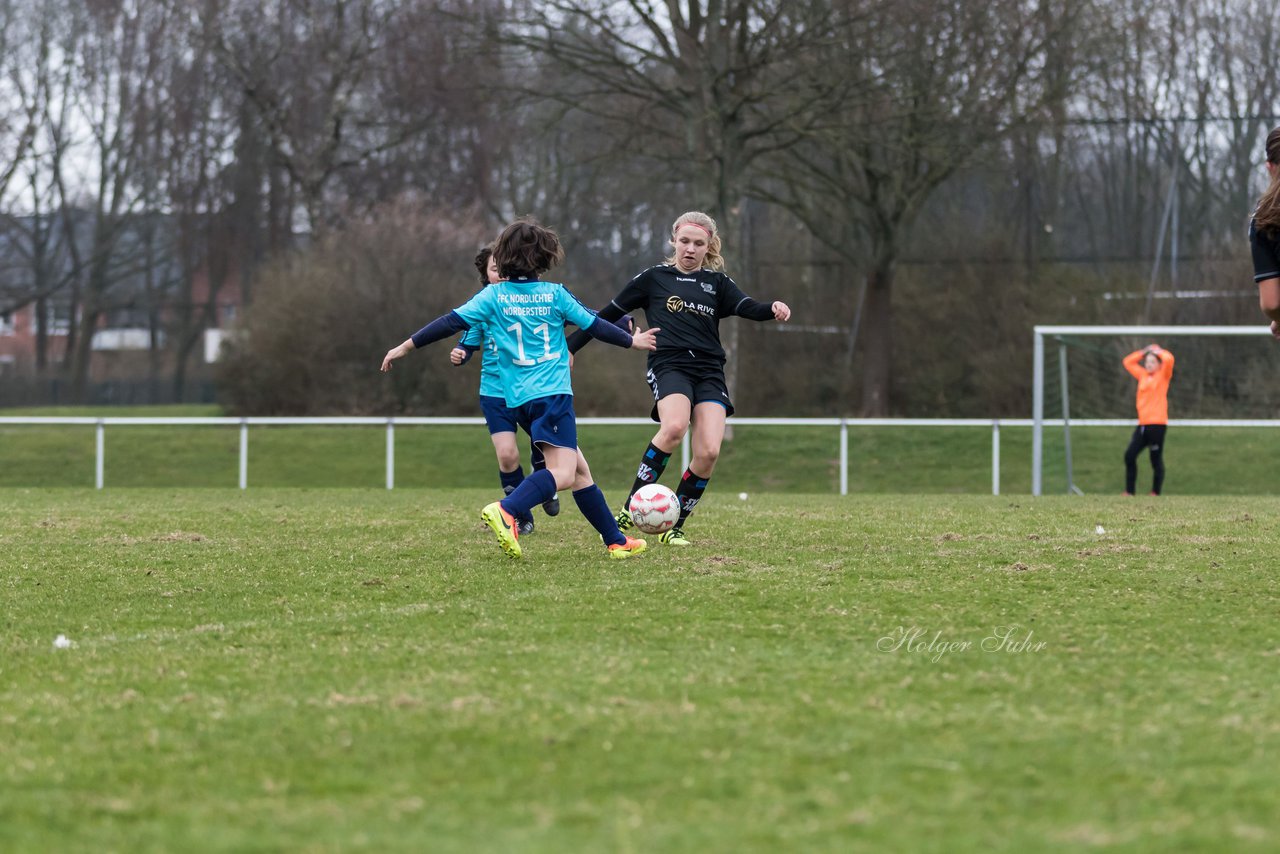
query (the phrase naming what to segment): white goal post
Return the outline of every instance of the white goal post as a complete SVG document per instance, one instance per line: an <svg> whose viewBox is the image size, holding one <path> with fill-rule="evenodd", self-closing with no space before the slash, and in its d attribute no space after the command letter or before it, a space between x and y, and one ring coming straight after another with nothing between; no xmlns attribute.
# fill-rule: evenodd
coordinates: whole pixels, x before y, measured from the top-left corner
<svg viewBox="0 0 1280 854"><path fill-rule="evenodd" d="M1067 390L1067 360L1065 356L1067 345L1063 340L1068 337L1103 337L1136 336L1150 339L1172 336L1270 336L1268 326L1202 326L1188 325L1078 326L1036 325L1034 329L1033 369L1032 458L1032 495L1039 496L1042 492L1042 473L1044 458L1043 430L1047 424L1061 424L1067 437L1066 449L1068 472L1071 466L1069 432L1071 423L1090 426L1129 425L1136 423L1135 419L1093 420L1072 422L1066 402ZM1059 340L1059 366L1064 408L1063 417L1049 421L1045 419L1045 354L1046 338ZM1169 423L1180 426L1280 426L1280 420L1176 419ZM1067 489L1071 489L1069 473Z"/></svg>

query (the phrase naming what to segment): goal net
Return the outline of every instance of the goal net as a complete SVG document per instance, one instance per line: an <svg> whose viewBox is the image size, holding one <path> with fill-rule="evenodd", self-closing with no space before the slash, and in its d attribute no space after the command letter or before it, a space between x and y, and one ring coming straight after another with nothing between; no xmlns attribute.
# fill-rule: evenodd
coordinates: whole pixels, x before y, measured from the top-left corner
<svg viewBox="0 0 1280 854"><path fill-rule="evenodd" d="M1036 326L1034 341L1032 491L1037 496L1044 492L1083 492L1082 481L1107 491L1119 492L1120 461L1129 435L1137 424L1135 401L1137 382L1121 363L1126 355L1155 342L1175 356L1175 368L1168 394L1170 428L1214 428L1227 437L1231 428L1280 426L1280 344L1272 339L1266 326L1253 326ZM1100 469L1112 475L1105 480L1098 476Z"/></svg>

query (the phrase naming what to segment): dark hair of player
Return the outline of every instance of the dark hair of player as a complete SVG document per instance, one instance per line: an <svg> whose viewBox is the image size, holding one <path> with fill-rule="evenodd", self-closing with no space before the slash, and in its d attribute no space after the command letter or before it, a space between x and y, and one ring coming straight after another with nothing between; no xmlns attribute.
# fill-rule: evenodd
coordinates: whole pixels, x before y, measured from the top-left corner
<svg viewBox="0 0 1280 854"><path fill-rule="evenodd" d="M1254 220L1258 231L1274 234L1280 232L1280 127L1276 127L1267 135L1265 149L1267 163L1272 164L1275 168L1271 175L1268 187L1261 197L1254 213Z"/></svg>
<svg viewBox="0 0 1280 854"><path fill-rule="evenodd" d="M530 218L523 218L508 225L497 239L493 251L500 274L504 279L519 277L536 277L562 261L564 257L564 251L555 232L540 225Z"/></svg>
<svg viewBox="0 0 1280 854"><path fill-rule="evenodd" d="M486 245L475 257L474 264L479 274L482 286L486 286L489 284L488 271L489 260L493 253L492 247Z"/></svg>

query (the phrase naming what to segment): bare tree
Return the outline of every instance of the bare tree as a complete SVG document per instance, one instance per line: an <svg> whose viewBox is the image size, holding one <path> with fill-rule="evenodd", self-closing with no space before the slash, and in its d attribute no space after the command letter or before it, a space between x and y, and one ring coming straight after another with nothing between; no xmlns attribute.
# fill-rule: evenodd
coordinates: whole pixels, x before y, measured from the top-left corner
<svg viewBox="0 0 1280 854"><path fill-rule="evenodd" d="M47 299L67 284L54 263L58 219L50 201L49 182L42 179L47 161L44 122L54 84L53 23L30 6L6 2L0 8L0 77L10 82L0 103L0 142L5 148L0 160L6 167L0 175L0 198L8 201L0 220L8 249L3 260L7 267L0 290L0 313L7 313L34 304L36 327L36 370L43 371L48 359ZM7 199L11 183L18 187L13 199Z"/></svg>
<svg viewBox="0 0 1280 854"><path fill-rule="evenodd" d="M136 8L123 4L97 4L86 8L71 3L65 12L75 24L74 41L68 45L79 57L73 82L76 122L88 129L83 154L90 167L84 176L65 168L54 171L60 187L60 207L68 217L81 204L88 212L87 253L83 256L84 279L79 301L79 332L69 344L72 393L80 399L86 394L93 334L100 320L119 306L117 285L137 276L147 248L130 230L145 200L138 176L146 154L139 122L143 120L170 33L174 12L163 4L145 4ZM122 296L126 303L137 299L136 293ZM64 126L58 133L75 133Z"/></svg>
<svg viewBox="0 0 1280 854"><path fill-rule="evenodd" d="M195 15L182 15L175 20L173 44L187 47L167 52L158 71L143 138L148 154L143 172L149 208L166 212L166 217L154 219L168 238L159 243L174 279L167 291L161 325L166 333L166 365L172 368L172 398L184 400L191 363L207 328L219 326L218 305L223 288L233 275L249 275L261 255L238 239L263 225L259 193L251 191L249 206L236 196L246 172L256 191L262 178L252 157L238 158L236 148L252 136L237 137L237 112L243 102L213 57L210 41L202 37L202 24Z"/></svg>
<svg viewBox="0 0 1280 854"><path fill-rule="evenodd" d="M730 241L738 234L737 213L745 194L748 171L758 158L796 143L814 121L814 107L819 101L809 88L797 89L797 60L827 36L833 4L785 0L694 0L557 2L528 4L496 36L525 55L550 62L557 84L523 89L524 94L589 114L594 121L596 168L648 169L654 185L673 199L659 216L667 223L687 208L700 207L713 215ZM737 324L728 324L724 344L729 357L726 376L732 393L736 383Z"/></svg>
<svg viewBox="0 0 1280 854"><path fill-rule="evenodd" d="M413 28L403 28L400 19L413 13L414 7L374 0L274 0L265 4L256 0L214 0L205 11L205 30L215 53L256 111L275 161L296 190L310 230L317 236L330 226L341 201L329 198L336 177L403 143L422 127L422 118L404 111L387 114L382 63L398 57L393 45Z"/></svg>
<svg viewBox="0 0 1280 854"><path fill-rule="evenodd" d="M1055 41L1067 38L1085 3L1013 0L977 3L966 0L921 0L860 9L855 17L841 21L826 49L812 54L807 69L817 78L808 88L832 94L827 123L761 166L754 192L790 210L852 268L865 271L844 360L850 366L857 334L865 354L860 411L866 415L886 415L890 408L894 343L892 303L896 267L912 225L932 192L981 152L1035 116L1067 81L1043 74L1046 52Z"/></svg>
<svg viewBox="0 0 1280 854"><path fill-rule="evenodd" d="M1273 69L1280 52L1280 31L1268 6L1255 0L1168 5L1151 0L1100 7L1090 47L1094 60L1081 80L1072 103L1066 147L1072 177L1057 237L1063 246L1090 257L1113 291L1131 291L1136 298L1123 304L1124 322L1158 321L1178 309L1187 322L1209 322L1221 310L1220 302L1202 301L1193 310L1153 299L1162 284L1171 291L1192 280L1205 289L1232 287L1231 273L1223 280L1215 269L1239 257L1244 223L1264 175L1259 160L1263 136L1278 120L1274 106L1280 84Z"/></svg>
<svg viewBox="0 0 1280 854"><path fill-rule="evenodd" d="M42 51L45 43L40 37L40 28L32 16L23 14L21 4L6 0L0 4L0 78L9 84L0 90L0 199L4 199L11 180L28 155L30 146L38 130L41 95L39 75L32 72L32 67L43 59Z"/></svg>

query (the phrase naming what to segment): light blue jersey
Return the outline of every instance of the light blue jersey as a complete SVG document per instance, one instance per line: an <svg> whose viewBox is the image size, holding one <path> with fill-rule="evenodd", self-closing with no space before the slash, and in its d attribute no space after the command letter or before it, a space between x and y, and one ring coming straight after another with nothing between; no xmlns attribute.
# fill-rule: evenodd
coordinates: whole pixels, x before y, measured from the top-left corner
<svg viewBox="0 0 1280 854"><path fill-rule="evenodd" d="M500 398L505 397L501 378L498 368L498 356L497 343L493 336L485 336L483 326L477 324L463 334L459 342L460 346L476 348L481 350L481 376L478 396Z"/></svg>
<svg viewBox="0 0 1280 854"><path fill-rule="evenodd" d="M540 281L504 281L487 286L454 312L473 328L483 327L486 352L494 346L501 392L509 407L517 407L535 399L556 395L572 395L568 351L563 328L568 322L586 330L596 317L560 284Z"/></svg>

